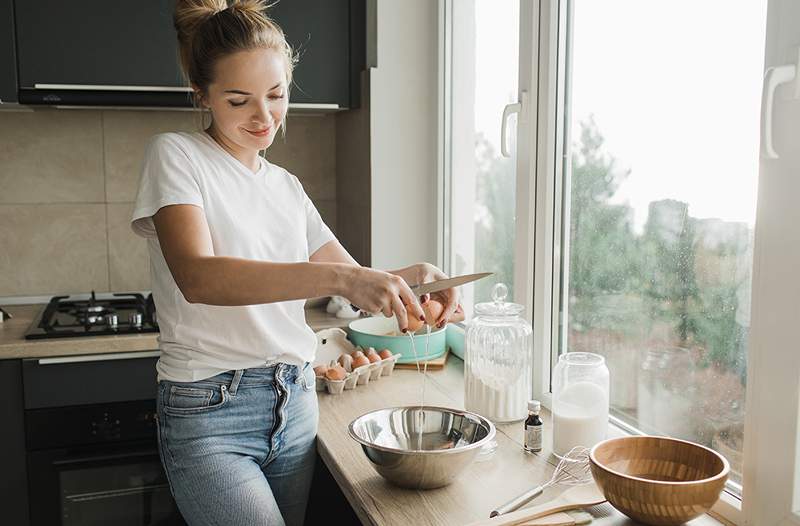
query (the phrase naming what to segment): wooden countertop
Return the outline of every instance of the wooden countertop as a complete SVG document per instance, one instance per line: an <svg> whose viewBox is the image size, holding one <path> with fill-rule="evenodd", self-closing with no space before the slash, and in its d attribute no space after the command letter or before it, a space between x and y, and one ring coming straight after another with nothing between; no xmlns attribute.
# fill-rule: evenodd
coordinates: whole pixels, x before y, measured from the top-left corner
<svg viewBox="0 0 800 526"><path fill-rule="evenodd" d="M431 490L407 490L390 485L373 469L359 445L349 437L347 427L352 420L369 411L385 407L421 404L422 377L416 370L395 370L393 375L335 396L319 392L320 417L317 450L363 524L376 526L405 524L442 526L463 524L487 517L492 509L551 477L556 463L552 451L551 421L549 413L544 412L544 450L537 455L523 451L523 430L521 422L496 426L498 447L493 457L483 462L475 462L465 470L457 481L447 487ZM451 355L443 371L428 372L425 404L463 409L463 361ZM590 510L595 517L593 526L631 526L638 524L615 510L608 503ZM722 524L708 515L689 522L688 526L716 526ZM544 502L564 489L551 488L533 503Z"/></svg>
<svg viewBox="0 0 800 526"><path fill-rule="evenodd" d="M24 336L34 319L45 306L44 304L2 306L13 317L0 324L0 359L15 359L94 354L146 351L158 350L158 333L146 333L139 335L104 336L26 340ZM324 308L306 308L306 319L314 331L332 327L345 327L351 320L337 318L326 313Z"/></svg>

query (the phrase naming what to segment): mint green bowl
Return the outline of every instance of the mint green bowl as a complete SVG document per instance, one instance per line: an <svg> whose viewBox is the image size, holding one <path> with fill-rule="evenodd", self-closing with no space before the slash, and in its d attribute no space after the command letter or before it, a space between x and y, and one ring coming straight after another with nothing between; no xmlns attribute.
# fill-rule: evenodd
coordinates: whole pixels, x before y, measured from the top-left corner
<svg viewBox="0 0 800 526"><path fill-rule="evenodd" d="M397 363L415 363L415 358L410 336L400 334L395 318L388 318L380 316L355 320L348 325L348 337L352 343L363 348L373 347L379 351L387 347L394 354L402 354ZM426 353L426 344L427 336L425 326L413 336L418 360L425 361L440 357L446 352L446 328L431 330Z"/></svg>

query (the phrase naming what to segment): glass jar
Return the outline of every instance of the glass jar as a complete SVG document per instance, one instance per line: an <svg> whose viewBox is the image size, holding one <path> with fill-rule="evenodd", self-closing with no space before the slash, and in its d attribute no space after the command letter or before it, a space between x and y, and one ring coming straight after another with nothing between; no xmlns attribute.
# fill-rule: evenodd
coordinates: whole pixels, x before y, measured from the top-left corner
<svg viewBox="0 0 800 526"><path fill-rule="evenodd" d="M569 352L561 355L552 375L553 401L553 451L558 456L564 456L575 446L591 447L606 438L609 413L609 373L604 357L597 354L582 352Z"/></svg>
<svg viewBox="0 0 800 526"><path fill-rule="evenodd" d="M521 305L505 301L509 290L503 283L497 283L492 290L492 302L480 303L475 306L476 315L467 326L465 336L465 408L497 423L524 420L527 415L527 402L531 398L532 378L532 328L520 315L525 308Z"/></svg>

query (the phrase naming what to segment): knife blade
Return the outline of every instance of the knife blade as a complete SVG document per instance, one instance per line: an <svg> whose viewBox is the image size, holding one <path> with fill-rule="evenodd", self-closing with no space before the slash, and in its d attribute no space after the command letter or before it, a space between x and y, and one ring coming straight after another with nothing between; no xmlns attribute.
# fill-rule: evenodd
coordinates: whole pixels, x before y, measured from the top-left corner
<svg viewBox="0 0 800 526"><path fill-rule="evenodd" d="M485 272L483 273L478 273L437 280L430 282L410 286L410 289L418 296L452 288L484 278L493 274L490 272Z"/></svg>

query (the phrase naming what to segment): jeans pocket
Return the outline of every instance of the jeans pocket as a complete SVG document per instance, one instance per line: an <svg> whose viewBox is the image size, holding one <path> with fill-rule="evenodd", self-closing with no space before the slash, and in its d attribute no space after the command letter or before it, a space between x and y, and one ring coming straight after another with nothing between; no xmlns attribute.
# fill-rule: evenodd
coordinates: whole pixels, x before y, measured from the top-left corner
<svg viewBox="0 0 800 526"><path fill-rule="evenodd" d="M300 383L304 391L310 391L315 390L316 380L315 374L312 366L310 362L305 364L304 368L301 370L300 374L302 377Z"/></svg>
<svg viewBox="0 0 800 526"><path fill-rule="evenodd" d="M179 385L170 385L166 393L163 407L165 414L176 415L188 415L204 413L213 411L225 405L228 401L230 397L226 385L213 386L207 385L195 387L191 387Z"/></svg>

